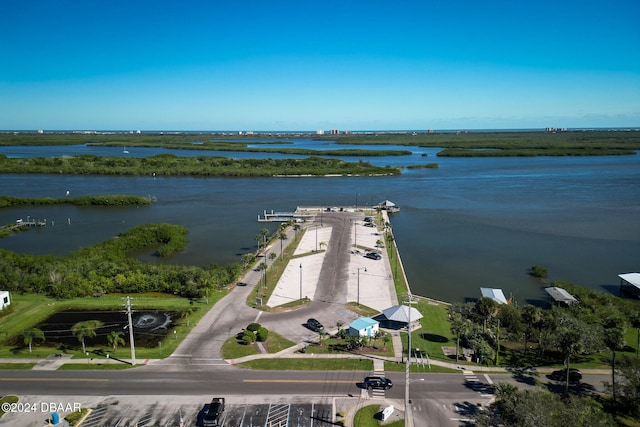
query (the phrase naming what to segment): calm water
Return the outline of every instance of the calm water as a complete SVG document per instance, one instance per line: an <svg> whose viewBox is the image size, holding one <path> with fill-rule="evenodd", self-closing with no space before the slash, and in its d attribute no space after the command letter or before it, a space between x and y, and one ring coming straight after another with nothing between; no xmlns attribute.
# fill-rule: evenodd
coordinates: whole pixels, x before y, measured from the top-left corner
<svg viewBox="0 0 640 427"><path fill-rule="evenodd" d="M16 208L0 210L0 223L12 223L18 218L48 219L49 226L0 240L0 247L24 253L64 253L107 239L136 224L152 222L167 222L185 225L190 229L190 244L184 252L169 262L203 265L238 261L241 254L255 249L255 236L264 225L255 221L262 209L289 210L299 205L351 205L368 206L388 198L401 206L401 212L391 217L396 239L413 292L452 302L479 297L479 287L498 287L521 303L546 301L542 287L525 273L532 264L548 267L552 280L564 280L596 289L617 290L619 272L640 271L640 156L594 157L456 159L435 158L436 149L418 149L412 156L368 158L374 164L406 165L438 161L440 169L406 170L401 176L366 178L181 178L0 175L1 194L30 197L63 197L68 190L72 196L99 194L154 195L159 202L147 207L106 208L74 207ZM15 157L71 155L89 151L99 154L123 155L120 148L68 147L0 147L0 153ZM162 152L172 152L178 155L204 155L202 151L180 151L130 148L130 155L147 156ZM218 153L231 157L286 157L278 154L244 153ZM300 147L314 144L309 140L300 140L289 146Z"/></svg>

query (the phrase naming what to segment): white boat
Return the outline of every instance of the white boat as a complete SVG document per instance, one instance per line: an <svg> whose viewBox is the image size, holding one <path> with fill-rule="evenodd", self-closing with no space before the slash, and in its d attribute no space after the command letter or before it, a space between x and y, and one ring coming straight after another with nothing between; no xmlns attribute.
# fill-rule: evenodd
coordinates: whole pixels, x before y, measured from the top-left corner
<svg viewBox="0 0 640 427"><path fill-rule="evenodd" d="M126 148L126 147L127 146L123 147L123 154L129 154L129 152Z"/></svg>

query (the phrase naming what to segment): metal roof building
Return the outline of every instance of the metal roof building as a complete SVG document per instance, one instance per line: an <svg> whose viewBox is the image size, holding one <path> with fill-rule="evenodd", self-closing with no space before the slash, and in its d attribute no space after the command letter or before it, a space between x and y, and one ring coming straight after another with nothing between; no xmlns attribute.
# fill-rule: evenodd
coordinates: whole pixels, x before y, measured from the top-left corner
<svg viewBox="0 0 640 427"><path fill-rule="evenodd" d="M578 300L572 295L568 293L565 289L557 287L548 287L544 289L549 295L550 299L553 299L556 304L563 304L570 305L578 303Z"/></svg>
<svg viewBox="0 0 640 427"><path fill-rule="evenodd" d="M381 322L381 327L392 329L398 329L408 327L409 317L411 321L411 330L419 329L421 326L420 320L423 316L417 309L403 305L396 305L383 310L381 315L374 317Z"/></svg>
<svg viewBox="0 0 640 427"><path fill-rule="evenodd" d="M619 274L618 276L621 280L620 291L626 291L631 294L637 297L640 297L640 273L635 272L631 273Z"/></svg>

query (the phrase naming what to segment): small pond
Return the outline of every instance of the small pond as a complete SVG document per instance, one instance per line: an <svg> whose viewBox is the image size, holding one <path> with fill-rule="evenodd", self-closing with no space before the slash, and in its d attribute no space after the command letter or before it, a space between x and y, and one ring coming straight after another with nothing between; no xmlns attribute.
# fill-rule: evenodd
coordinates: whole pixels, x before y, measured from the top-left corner
<svg viewBox="0 0 640 427"><path fill-rule="evenodd" d="M77 337L72 334L71 329L76 323L91 320L100 320L104 325L96 330L96 336L92 338L85 337L85 345L90 346L108 346L107 336L113 331L120 331L127 347L129 343L128 319L126 311L92 311L70 310L55 313L42 322L34 326L44 332L47 346L60 345L75 348L81 345ZM132 312L132 320L135 344L136 347L156 347L159 341L164 341L168 335L172 333L175 324L174 320L178 318L180 312L159 310L141 310ZM13 344L21 344L20 341Z"/></svg>

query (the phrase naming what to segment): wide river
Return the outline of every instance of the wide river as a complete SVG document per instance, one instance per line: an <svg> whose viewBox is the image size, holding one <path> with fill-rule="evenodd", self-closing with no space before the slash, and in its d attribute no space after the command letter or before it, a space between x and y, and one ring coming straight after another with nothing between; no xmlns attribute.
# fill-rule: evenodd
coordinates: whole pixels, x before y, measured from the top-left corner
<svg viewBox="0 0 640 427"><path fill-rule="evenodd" d="M27 254L61 254L108 239L138 223L165 222L186 225L190 231L188 248L168 262L201 265L239 261L240 255L256 249L255 235L266 225L255 220L263 210L288 211L300 205L341 206L370 206L388 198L402 209L390 218L412 292L454 303L480 297L479 287L498 287L520 304L547 302L542 285L527 275L528 268L537 264L548 268L551 280L563 280L594 289L617 293L620 273L640 271L640 156L501 158L436 158L437 149L411 148L413 156L362 158L374 164L401 166L430 162L440 163L439 169L404 170L400 176L386 177L252 178L174 178L0 174L1 194L25 197L64 197L67 191L73 196L104 194L152 195L158 202L146 207L81 208L65 206L0 209L0 224L13 223L17 219L47 219L48 226L0 239L0 247ZM162 152L186 156L207 154L199 151L130 148L127 155L121 149L78 146L63 147L0 147L0 153L12 157L46 157L87 153L146 157ZM350 147L298 138L289 146L324 149ZM301 157L258 153L213 153L230 157ZM375 146L354 148L408 148ZM354 162L360 158L344 158Z"/></svg>

